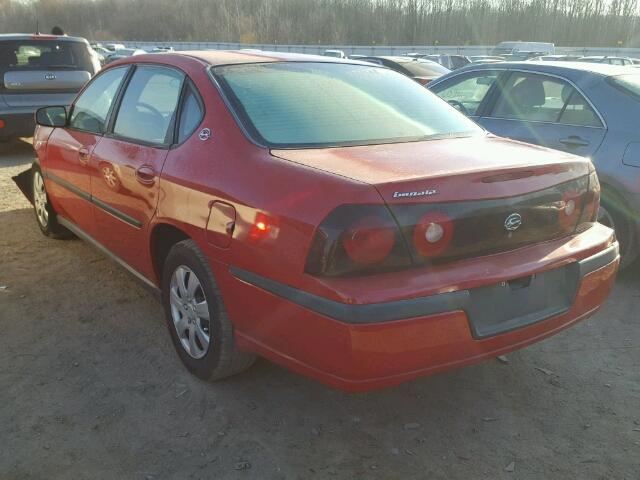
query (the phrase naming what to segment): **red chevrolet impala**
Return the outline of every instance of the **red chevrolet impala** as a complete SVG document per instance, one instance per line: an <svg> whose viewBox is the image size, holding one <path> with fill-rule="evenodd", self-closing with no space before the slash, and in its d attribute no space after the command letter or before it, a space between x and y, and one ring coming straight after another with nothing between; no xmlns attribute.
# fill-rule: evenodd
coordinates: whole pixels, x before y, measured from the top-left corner
<svg viewBox="0 0 640 480"><path fill-rule="evenodd" d="M50 107L39 110L34 144L38 157L32 171L34 203L38 224L46 236L77 235L99 248L161 294L170 334L178 354L190 372L204 379L219 379L243 371L259 355L333 386L352 391L382 387L491 358L545 338L593 314L611 291L619 263L618 245L611 230L595 222L599 201L599 183L591 163L586 159L492 136L412 80L381 66L322 57L255 52L212 51L137 56L108 65L84 88L70 108Z"/></svg>

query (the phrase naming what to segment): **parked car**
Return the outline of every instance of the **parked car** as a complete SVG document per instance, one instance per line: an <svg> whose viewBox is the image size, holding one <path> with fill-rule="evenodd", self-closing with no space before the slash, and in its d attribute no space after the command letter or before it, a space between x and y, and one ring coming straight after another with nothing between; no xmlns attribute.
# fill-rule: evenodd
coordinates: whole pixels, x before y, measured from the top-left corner
<svg viewBox="0 0 640 480"><path fill-rule="evenodd" d="M342 58L342 59L346 58L344 51L340 50L325 50L322 55L324 56L338 58Z"/></svg>
<svg viewBox="0 0 640 480"><path fill-rule="evenodd" d="M171 46L156 46L150 50L150 53L162 53L173 52L174 50L175 49Z"/></svg>
<svg viewBox="0 0 640 480"><path fill-rule="evenodd" d="M545 338L591 315L603 303L613 284L619 259L614 231L595 222L599 195L597 177L588 159L490 136L464 116L407 77L377 65L274 52L209 51L131 57L104 68L70 106L39 109L35 145L37 157L32 176L36 220L44 235L76 234L114 258L161 296L173 345L189 371L204 379L219 379L246 369L258 354L333 386L353 391L381 387L490 358ZM114 166L105 179L104 161Z"/></svg>
<svg viewBox="0 0 640 480"><path fill-rule="evenodd" d="M107 49L113 52L114 52L117 50L123 49L126 48L124 44L118 43L106 43L102 45Z"/></svg>
<svg viewBox="0 0 640 480"><path fill-rule="evenodd" d="M499 56L483 55L476 55L474 56L470 56L468 57L472 64L473 63L496 63L503 62L505 61L503 57Z"/></svg>
<svg viewBox="0 0 640 480"><path fill-rule="evenodd" d="M491 51L491 55L503 55L521 52L540 52L541 55L548 55L555 54L555 46L553 43L543 42L532 42L510 41L499 42Z"/></svg>
<svg viewBox="0 0 640 480"><path fill-rule="evenodd" d="M347 57L348 58L354 60L359 60L366 57L366 55L360 54L352 54Z"/></svg>
<svg viewBox="0 0 640 480"><path fill-rule="evenodd" d="M502 55L503 60L511 62L514 61L524 61L529 60L540 57L543 53L536 51L521 51L513 53Z"/></svg>
<svg viewBox="0 0 640 480"><path fill-rule="evenodd" d="M467 65L471 62L468 57L462 55L440 54L431 54L421 58L436 62L450 70L455 70L459 68L463 67Z"/></svg>
<svg viewBox="0 0 640 480"><path fill-rule="evenodd" d="M536 63L523 62L518 64L478 65L446 76L431 84L429 88L473 119L489 131L498 135L573 153L591 158L595 165L603 187L603 199L599 217L601 222L614 228L620 242L624 267L628 265L638 256L640 244L640 133L636 127L640 112L640 76L631 69L598 64L562 62Z"/></svg>
<svg viewBox="0 0 640 480"><path fill-rule="evenodd" d="M147 53L147 52L141 49L127 48L119 49L107 57L104 64L108 64L118 60L132 56L141 55Z"/></svg>
<svg viewBox="0 0 640 480"><path fill-rule="evenodd" d="M432 54L411 52L402 55L404 56L416 59L423 59L435 62L451 70L463 67L471 62L469 58L463 55L441 54Z"/></svg>
<svg viewBox="0 0 640 480"><path fill-rule="evenodd" d="M426 85L433 80L451 71L436 62L416 58L412 58L404 56L367 56L359 60L384 66L403 74L413 79L422 85Z"/></svg>
<svg viewBox="0 0 640 480"><path fill-rule="evenodd" d="M571 55L566 54L562 55L544 55L528 59L531 61L576 61L583 57L579 55Z"/></svg>
<svg viewBox="0 0 640 480"><path fill-rule="evenodd" d="M5 141L13 137L32 136L35 124L33 119L35 110L41 106L50 104L69 105L79 90L100 68L99 61L91 52L88 42L82 38L63 36L20 34L1 34L0 39L0 141Z"/></svg>
<svg viewBox="0 0 640 480"><path fill-rule="evenodd" d="M95 55L100 63L100 65L104 65L106 61L106 58L112 54L113 52L99 45L92 45L91 47L92 51Z"/></svg>
<svg viewBox="0 0 640 480"><path fill-rule="evenodd" d="M402 55L404 56L414 58L423 58L429 55L428 53L409 52Z"/></svg>
<svg viewBox="0 0 640 480"><path fill-rule="evenodd" d="M586 56L580 57L577 61L583 62L608 64L612 65L625 66L633 65L635 63L630 59L625 57L605 56Z"/></svg>

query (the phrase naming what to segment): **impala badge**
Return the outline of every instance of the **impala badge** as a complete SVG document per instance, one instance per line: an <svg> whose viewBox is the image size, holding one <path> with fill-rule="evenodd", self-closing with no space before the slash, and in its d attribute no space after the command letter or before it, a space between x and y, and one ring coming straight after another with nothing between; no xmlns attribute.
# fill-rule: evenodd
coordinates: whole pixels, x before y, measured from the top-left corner
<svg viewBox="0 0 640 480"><path fill-rule="evenodd" d="M211 130L208 128L204 128L199 132L198 137L201 141L205 141L209 139L211 136Z"/></svg>
<svg viewBox="0 0 640 480"><path fill-rule="evenodd" d="M507 231L512 232L518 229L522 224L522 218L520 214L516 213L512 213L505 219L504 226Z"/></svg>
<svg viewBox="0 0 640 480"><path fill-rule="evenodd" d="M437 189L427 189L419 191L398 192L394 192L393 197L394 198L418 197L423 196L431 196L436 195L439 193Z"/></svg>

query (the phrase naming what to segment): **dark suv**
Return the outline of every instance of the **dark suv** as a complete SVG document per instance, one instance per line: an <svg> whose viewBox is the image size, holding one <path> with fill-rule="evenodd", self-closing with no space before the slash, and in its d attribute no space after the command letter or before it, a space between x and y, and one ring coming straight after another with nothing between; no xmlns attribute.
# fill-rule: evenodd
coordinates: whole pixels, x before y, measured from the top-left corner
<svg viewBox="0 0 640 480"><path fill-rule="evenodd" d="M81 38L50 35L6 34L0 36L0 141L19 136L32 136L34 128L33 114L40 106L53 105L69 106L81 87L101 68L98 59L91 52L88 42Z"/></svg>

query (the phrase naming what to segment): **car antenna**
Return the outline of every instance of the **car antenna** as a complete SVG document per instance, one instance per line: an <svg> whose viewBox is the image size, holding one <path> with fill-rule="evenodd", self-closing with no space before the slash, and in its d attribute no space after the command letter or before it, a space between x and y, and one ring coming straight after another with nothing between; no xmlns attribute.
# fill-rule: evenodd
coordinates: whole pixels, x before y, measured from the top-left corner
<svg viewBox="0 0 640 480"><path fill-rule="evenodd" d="M40 35L39 28L38 7L36 4L34 7L35 8L36 24L35 34L38 35Z"/></svg>

